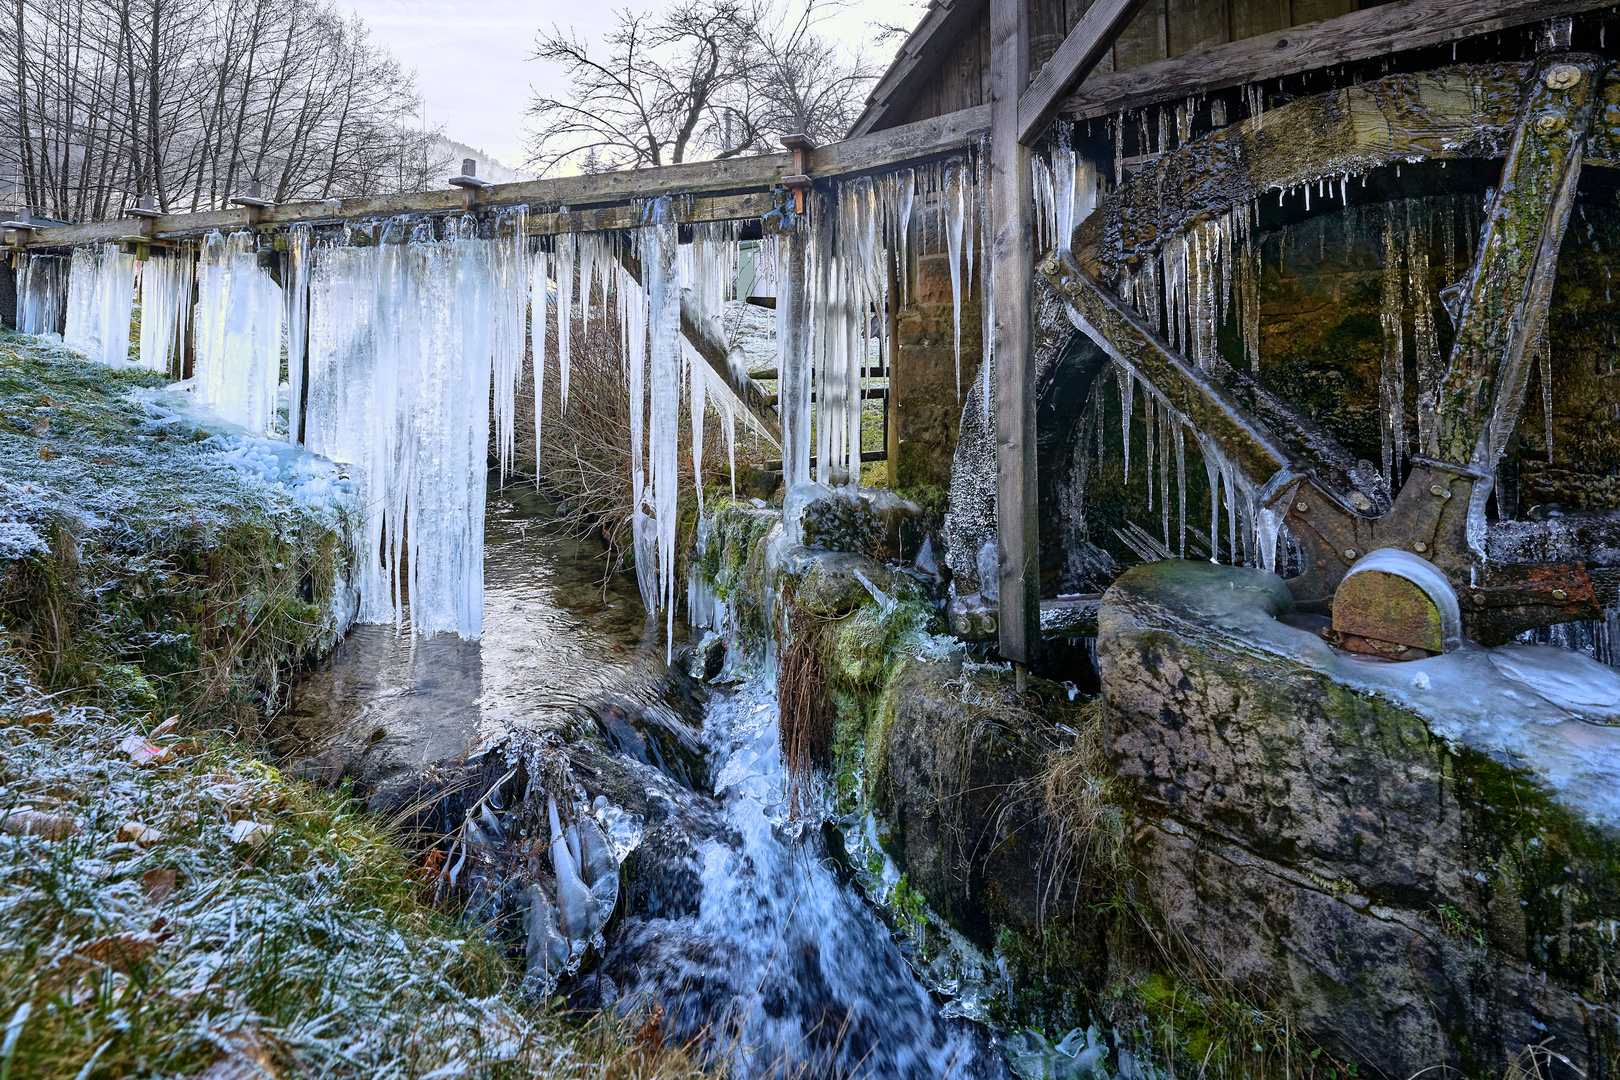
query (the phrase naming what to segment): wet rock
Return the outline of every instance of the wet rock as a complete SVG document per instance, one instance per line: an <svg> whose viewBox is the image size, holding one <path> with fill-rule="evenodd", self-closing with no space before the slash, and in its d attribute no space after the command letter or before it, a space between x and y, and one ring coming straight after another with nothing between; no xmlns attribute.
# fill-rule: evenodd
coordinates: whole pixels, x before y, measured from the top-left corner
<svg viewBox="0 0 1620 1080"><path fill-rule="evenodd" d="M711 680L719 675L725 660L725 644L723 638L716 632L711 630L705 633L701 640L686 651L683 658L686 672L693 679L701 682Z"/></svg>
<svg viewBox="0 0 1620 1080"><path fill-rule="evenodd" d="M1008 966L1012 1008L1021 1022L1049 1022L1061 1031L1081 1021L1085 988L1096 983L1107 966L1101 921L1084 917L1071 879L1057 864L1053 824L1042 812L1039 778L1054 752L1084 720L1066 688L1033 678L1027 695L1016 694L1010 676L992 667L909 661L892 686L890 714L868 734L867 758L875 812L889 830L883 845L930 906L987 952L999 950Z"/></svg>
<svg viewBox="0 0 1620 1080"><path fill-rule="evenodd" d="M1229 987L1281 1014L1334 1054L1399 1078L1443 1064L1469 1075L1497 1075L1523 1047L1547 1042L1585 1071L1609 1059L1615 998L1603 974L1615 963L1616 946L1600 929L1620 917L1620 730L1587 723L1527 682L1503 675L1488 651L1466 642L1454 653L1394 665L1334 652L1314 633L1288 625L1293 603L1281 579L1257 570L1172 561L1139 567L1122 576L1103 598L1098 641L1111 761L1136 810L1130 853L1147 898L1176 934L1214 964Z"/></svg>
<svg viewBox="0 0 1620 1080"><path fill-rule="evenodd" d="M900 559L915 555L925 538L921 529L922 507L887 490L838 488L820 484L805 484L793 489L785 504L784 513L796 526L802 544L814 550L864 553L877 558Z"/></svg>
<svg viewBox="0 0 1620 1080"><path fill-rule="evenodd" d="M795 596L798 603L820 617L836 618L874 600L872 588L887 593L893 593L895 577L893 570L869 556L847 552L819 552L800 547L787 549L782 558L781 573L795 580Z"/></svg>

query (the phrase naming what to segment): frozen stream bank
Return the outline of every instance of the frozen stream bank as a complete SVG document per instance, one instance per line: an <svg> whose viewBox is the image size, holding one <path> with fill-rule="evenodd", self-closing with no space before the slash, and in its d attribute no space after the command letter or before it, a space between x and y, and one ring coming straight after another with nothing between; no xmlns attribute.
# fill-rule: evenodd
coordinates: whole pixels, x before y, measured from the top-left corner
<svg viewBox="0 0 1620 1080"><path fill-rule="evenodd" d="M526 799L545 830L546 791L562 792L558 769L578 779L578 808L606 799L626 858L617 912L580 977L558 985L577 1005L660 1006L672 1040L707 1033L709 1050L751 1076L998 1077L1008 1074L983 1027L942 1017L939 1005L913 974L887 928L832 863L820 828L790 824L784 812L774 696L763 682L706 693L663 665L662 625L646 624L634 581L617 577L602 585L596 554L556 534L545 501L510 489L491 493L486 532L486 605L481 642L442 635L412 638L388 627L358 626L335 655L294 690L290 727L300 739L325 742L305 768L358 779L380 805L395 806L411 791L450 772L472 751L465 795L446 825L514 760L521 773L495 785L460 887L474 874L473 908L495 919L515 951L522 951L529 926L528 881L551 878L552 864L534 851Z"/></svg>

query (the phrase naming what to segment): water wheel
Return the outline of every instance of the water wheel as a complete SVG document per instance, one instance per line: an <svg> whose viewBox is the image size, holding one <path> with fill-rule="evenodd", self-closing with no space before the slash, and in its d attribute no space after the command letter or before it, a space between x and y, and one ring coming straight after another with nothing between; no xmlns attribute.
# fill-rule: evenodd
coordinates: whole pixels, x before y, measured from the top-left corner
<svg viewBox="0 0 1620 1080"><path fill-rule="evenodd" d="M1620 225L1612 176L1620 162L1620 80L1599 57L1560 51L1528 62L1465 65L1395 76L1306 97L1179 140L1120 181L1039 271L1077 334L1058 363L1084 375L1066 388L1075 442L1111 433L1125 448L1107 500L1113 516L1090 525L1093 548L1126 547L1139 556L1187 555L1278 567L1302 608L1326 613L1341 579L1369 550L1393 548L1427 560L1451 581L1469 638L1494 645L1535 627L1599 618L1620 607L1620 449L1602 432L1620 408L1620 383L1600 370L1617 351L1606 320L1589 324L1609 304L1601 245ZM1581 368L1570 384L1573 439L1562 470L1525 465L1552 447L1555 364ZM1191 447L1206 468L1186 468ZM1533 381L1542 401L1525 405Z"/></svg>

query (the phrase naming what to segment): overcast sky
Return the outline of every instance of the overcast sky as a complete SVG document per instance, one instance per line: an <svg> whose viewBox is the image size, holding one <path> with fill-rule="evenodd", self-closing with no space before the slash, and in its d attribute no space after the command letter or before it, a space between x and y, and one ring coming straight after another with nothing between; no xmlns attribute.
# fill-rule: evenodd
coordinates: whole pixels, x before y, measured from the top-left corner
<svg viewBox="0 0 1620 1080"><path fill-rule="evenodd" d="M639 11L660 6L665 0L579 0L538 4L521 0L481 0L472 4L433 0L348 0L349 5L364 19L379 42L388 46L404 65L415 70L428 124L441 123L447 136L481 149L508 167L519 167L527 155L524 148L524 114L533 86L555 92L562 88L547 69L529 59L537 31L556 22L596 44L613 23L613 11L627 5ZM916 0L853 0L825 21L823 32L864 48L885 68L899 42L895 40L873 46L876 24L915 25L924 7Z"/></svg>

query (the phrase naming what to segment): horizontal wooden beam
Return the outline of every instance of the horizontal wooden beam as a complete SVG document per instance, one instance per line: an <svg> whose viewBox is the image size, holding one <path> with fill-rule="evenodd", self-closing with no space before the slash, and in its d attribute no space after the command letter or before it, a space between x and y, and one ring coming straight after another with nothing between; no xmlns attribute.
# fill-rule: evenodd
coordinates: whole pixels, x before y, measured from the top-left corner
<svg viewBox="0 0 1620 1080"><path fill-rule="evenodd" d="M1023 92L1018 103L1019 140L1027 144L1040 135L1050 121L1058 101L1089 74L1111 47L1119 34L1136 15L1145 0L1096 0Z"/></svg>
<svg viewBox="0 0 1620 1080"><path fill-rule="evenodd" d="M1614 7L1614 0L1403 0L1186 54L1086 81L1058 107L1058 114L1084 120L1170 99L1183 99L1200 94L1491 33L1548 19Z"/></svg>
<svg viewBox="0 0 1620 1080"><path fill-rule="evenodd" d="M774 207L770 194L794 165L790 154L769 155L495 185L479 193L476 206L490 209L527 203L536 209L566 207L568 214L548 210L532 215L529 232L540 233L626 228L642 224L634 204L667 195L679 196L674 215L683 222L760 218ZM964 151L988 129L988 106L929 119L811 150L808 166L816 179L880 172ZM461 190L447 190L286 204L263 210L256 225L275 227L298 223L329 224L407 214L445 214L462 212ZM235 209L159 217L152 222L152 236L175 240L214 231L249 227L247 210ZM41 228L30 236L28 247L57 247L118 240L132 232L129 221L113 221Z"/></svg>

